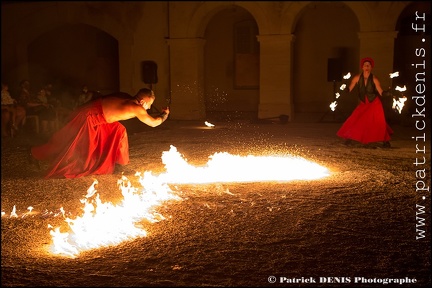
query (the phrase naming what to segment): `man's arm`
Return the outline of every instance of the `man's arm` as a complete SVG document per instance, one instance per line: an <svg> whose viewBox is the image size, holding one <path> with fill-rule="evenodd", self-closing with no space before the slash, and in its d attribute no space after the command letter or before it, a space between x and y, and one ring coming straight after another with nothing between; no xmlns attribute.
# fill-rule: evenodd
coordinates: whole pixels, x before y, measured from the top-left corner
<svg viewBox="0 0 432 288"><path fill-rule="evenodd" d="M146 110L140 106L138 106L136 116L140 121L146 124L151 127L155 127L161 125L167 118L169 113L169 109L168 108L163 110L162 114L156 117L152 117L152 116L148 114Z"/></svg>

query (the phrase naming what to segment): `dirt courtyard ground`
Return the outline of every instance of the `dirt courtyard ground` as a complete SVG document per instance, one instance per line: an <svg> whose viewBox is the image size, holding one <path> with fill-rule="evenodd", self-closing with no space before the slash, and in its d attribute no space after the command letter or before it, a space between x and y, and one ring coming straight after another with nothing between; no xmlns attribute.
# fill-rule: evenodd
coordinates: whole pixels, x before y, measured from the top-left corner
<svg viewBox="0 0 432 288"><path fill-rule="evenodd" d="M44 141L36 136L22 135L13 139L2 139L1 186L2 234L2 268L1 285L5 287L23 286L80 287L173 286L194 287L348 287L431 287L430 219L430 165L430 135L425 144L414 139L422 133L412 125L393 125L392 148L384 149L379 144L366 147L362 145L345 146L335 133L342 123L259 123L236 121L216 123L213 129L198 121L169 121L154 129L127 121L130 150L130 163L127 171L151 171L157 175L165 170L160 156L173 144L191 165L204 165L215 152L225 152L235 155L298 155L328 168L331 175L317 180L274 181L168 185L182 199L166 201L156 209L164 219L155 223L141 222L148 235L108 247L91 249L74 258L63 257L49 253L46 248L53 242L48 227L64 225L64 218L55 214L62 206L71 219L81 214L81 200L95 179L99 182L97 190L102 201L116 202L122 197L117 186L121 173L74 179L42 179L43 171L27 162L26 147ZM138 185L134 174L124 172L134 185ZM33 207L34 214L24 217L28 206ZM425 153L416 151L416 146L426 146ZM289 173L293 171L282 166L275 169ZM425 179L417 174L422 169ZM13 210L18 217L11 217Z"/></svg>

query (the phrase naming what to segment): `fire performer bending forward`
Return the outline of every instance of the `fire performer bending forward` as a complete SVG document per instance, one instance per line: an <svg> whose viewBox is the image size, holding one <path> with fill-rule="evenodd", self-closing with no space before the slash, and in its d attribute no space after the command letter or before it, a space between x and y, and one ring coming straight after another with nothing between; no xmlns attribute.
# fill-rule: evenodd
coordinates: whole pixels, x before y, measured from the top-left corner
<svg viewBox="0 0 432 288"><path fill-rule="evenodd" d="M40 146L32 147L29 152L30 162L37 160L49 162L49 167L44 178L76 178L96 174L113 174L116 164L125 165L129 163L129 147L126 129L119 121L137 117L142 122L151 127L159 126L166 120L169 114L169 108L162 109L162 114L155 118L147 113L156 98L153 91L144 87L134 96L119 92L89 102L72 113L67 124L53 134L46 144Z"/></svg>
<svg viewBox="0 0 432 288"><path fill-rule="evenodd" d="M367 57L360 60L360 66L363 72L353 77L349 87L350 93L357 84L360 102L338 131L336 135L347 140L345 144L349 145L352 139L363 144L367 144L375 142L383 142L383 148L390 148L390 135L393 134L393 131L386 121L381 99L383 90L379 81L371 72L374 66L374 59Z"/></svg>

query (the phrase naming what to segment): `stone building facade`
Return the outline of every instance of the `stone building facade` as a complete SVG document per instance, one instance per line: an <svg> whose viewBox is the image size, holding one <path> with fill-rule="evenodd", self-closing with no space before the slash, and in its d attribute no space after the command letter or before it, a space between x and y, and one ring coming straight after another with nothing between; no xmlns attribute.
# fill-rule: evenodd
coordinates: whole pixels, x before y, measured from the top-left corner
<svg viewBox="0 0 432 288"><path fill-rule="evenodd" d="M368 56L374 58L376 63L374 74L379 77L384 88L396 84L387 75L399 68L402 81L412 82L414 72L410 70L410 64L415 61L414 50L419 44L416 39L421 33L412 29L413 22L420 26L426 24L417 15L430 15L430 4L423 2L397 1L197 1L74 1L20 2L2 1L2 81L8 82L10 87L16 87L21 79L30 79L33 88L46 82L53 82L60 90L69 91L70 97L84 84L103 93L121 91L133 94L145 85L151 87L157 95L156 105L162 106L169 102L171 106L171 119L186 120L252 118L265 118L288 115L290 121L297 119L316 120L329 109L329 105L334 99L334 88L342 83L341 74L360 72L359 59ZM341 99L341 110L350 111L356 104L357 98ZM430 31L423 33L430 44Z"/></svg>

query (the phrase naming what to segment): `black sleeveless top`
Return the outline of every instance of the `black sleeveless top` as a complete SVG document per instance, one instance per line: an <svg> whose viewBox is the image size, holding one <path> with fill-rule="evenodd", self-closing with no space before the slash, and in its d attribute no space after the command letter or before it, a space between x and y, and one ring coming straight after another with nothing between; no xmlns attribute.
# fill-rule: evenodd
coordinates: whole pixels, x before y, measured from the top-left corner
<svg viewBox="0 0 432 288"><path fill-rule="evenodd" d="M363 73L362 73L359 78L358 84L359 86L359 99L364 102L365 102L365 97L367 97L370 103L371 102L376 98L376 97L379 93L376 89L375 84L373 80L373 76L372 72L369 76L365 85Z"/></svg>

